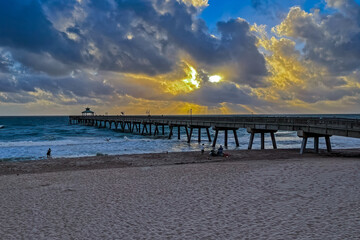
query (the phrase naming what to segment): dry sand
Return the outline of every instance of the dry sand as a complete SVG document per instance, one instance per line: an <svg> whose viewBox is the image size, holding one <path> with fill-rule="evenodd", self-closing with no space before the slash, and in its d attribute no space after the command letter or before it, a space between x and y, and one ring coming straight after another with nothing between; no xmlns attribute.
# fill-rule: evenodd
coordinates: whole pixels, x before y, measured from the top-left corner
<svg viewBox="0 0 360 240"><path fill-rule="evenodd" d="M83 158L79 159L57 159L18 163L0 163L0 239L360 239L360 163L359 152L327 155L306 154L300 157L297 150L267 150L265 151L241 151L231 152L230 158L213 158L197 153L177 153Z"/></svg>

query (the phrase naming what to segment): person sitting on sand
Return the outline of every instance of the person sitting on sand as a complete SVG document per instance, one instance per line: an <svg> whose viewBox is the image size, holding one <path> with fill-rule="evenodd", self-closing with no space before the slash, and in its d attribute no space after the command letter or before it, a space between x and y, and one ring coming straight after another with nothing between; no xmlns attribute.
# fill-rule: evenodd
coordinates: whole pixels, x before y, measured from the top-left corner
<svg viewBox="0 0 360 240"><path fill-rule="evenodd" d="M47 152L47 157L50 158L51 156L51 148L49 148Z"/></svg>
<svg viewBox="0 0 360 240"><path fill-rule="evenodd" d="M221 144L219 148L218 147L217 155L219 156L223 156L223 148Z"/></svg>
<svg viewBox="0 0 360 240"><path fill-rule="evenodd" d="M210 152L210 155L213 156L217 156L217 155L214 149L213 148Z"/></svg>

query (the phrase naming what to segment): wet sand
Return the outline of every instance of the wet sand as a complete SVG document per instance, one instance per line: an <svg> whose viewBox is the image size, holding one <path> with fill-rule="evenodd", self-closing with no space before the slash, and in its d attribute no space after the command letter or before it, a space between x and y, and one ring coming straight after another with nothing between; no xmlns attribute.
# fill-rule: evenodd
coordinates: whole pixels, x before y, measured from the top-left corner
<svg viewBox="0 0 360 240"><path fill-rule="evenodd" d="M311 154L299 155L297 150L268 150L264 151L229 151L230 158L212 157L198 153L172 153L94 157L67 159L56 159L16 163L0 162L0 236L4 239L357 239L360 235L360 163L359 150L330 154Z"/></svg>

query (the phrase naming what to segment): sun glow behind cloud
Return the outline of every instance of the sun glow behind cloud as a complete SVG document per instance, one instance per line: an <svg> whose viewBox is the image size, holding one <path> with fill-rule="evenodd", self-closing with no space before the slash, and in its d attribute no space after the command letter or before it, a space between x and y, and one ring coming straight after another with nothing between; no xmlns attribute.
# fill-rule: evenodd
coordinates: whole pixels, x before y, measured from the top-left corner
<svg viewBox="0 0 360 240"><path fill-rule="evenodd" d="M214 75L209 77L209 82L214 83L219 83L222 79L222 77L218 75Z"/></svg>

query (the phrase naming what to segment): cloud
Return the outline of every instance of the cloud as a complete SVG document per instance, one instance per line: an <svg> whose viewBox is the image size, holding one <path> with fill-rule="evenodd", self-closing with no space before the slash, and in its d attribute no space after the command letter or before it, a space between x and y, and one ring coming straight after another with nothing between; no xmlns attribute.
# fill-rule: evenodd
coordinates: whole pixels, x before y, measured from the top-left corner
<svg viewBox="0 0 360 240"><path fill-rule="evenodd" d="M215 106L222 103L226 103L248 105L259 105L260 103L265 104L265 102L259 100L257 96L252 94L251 88L239 88L236 84L229 82L219 84L215 84L207 83L202 87L186 95L180 95L175 98L181 100L209 106Z"/></svg>
<svg viewBox="0 0 360 240"><path fill-rule="evenodd" d="M237 70L231 80L240 83L245 83L253 87L264 85L263 77L267 75L267 69L266 69L264 56L260 54L256 46L256 38L250 32L250 26L244 19L237 19L235 20L230 20L227 22L219 22L217 25L218 29L222 36L221 43L219 50L232 58L231 59L230 64L234 64Z"/></svg>
<svg viewBox="0 0 360 240"><path fill-rule="evenodd" d="M210 65L226 64L230 62L238 62L237 66L242 66L246 55L252 54L256 60L244 68L241 79L235 80L252 84L255 77L260 84L262 78L266 73L264 62L255 46L255 39L249 32L249 26L245 20L235 20L219 23L219 34L225 38L216 39L210 34L204 21L198 18L198 12L194 6L206 6L208 1L188 1L184 2L159 0L115 1L110 0L100 1L89 0L85 1L52 1L42 0L42 5L36 0L20 1L16 0L11 3L2 2L2 20L0 44L12 51L17 51L17 54L13 54L15 59L25 65L36 70L57 75L62 72L66 73L77 68L91 68L99 70L133 73L142 73L150 75L162 74L172 71L174 66L181 60L179 54L184 52L200 63ZM31 54L36 54L46 62L46 66L28 61ZM246 72L249 66L253 69ZM250 73L249 80L246 73ZM54 69L59 65L59 70Z"/></svg>
<svg viewBox="0 0 360 240"><path fill-rule="evenodd" d="M203 7L207 7L209 4L208 5L208 0L182 0L184 3L194 5L192 6L203 8Z"/></svg>
<svg viewBox="0 0 360 240"><path fill-rule="evenodd" d="M348 97L353 97L358 98L359 87L356 83L356 77L340 76L333 74L327 66L305 57L302 52L298 49L295 41L288 38L283 38L269 37L262 27L254 26L254 30L259 34L259 46L263 49L266 54L266 61L270 73L267 79L269 86L265 88L253 89L256 95L261 99L266 101L274 109L278 109L281 105L283 110L292 111L290 106L299 111L307 110L308 111L316 111L316 107L321 105L323 113L327 109L332 109L333 104L344 101ZM290 33L293 29L286 29ZM307 15L304 11L299 13ZM354 110L357 106L352 104Z"/></svg>
<svg viewBox="0 0 360 240"><path fill-rule="evenodd" d="M77 46L74 42L64 37L62 33L53 28L52 23L48 20L43 11L39 2L34 0L27 0L23 1L16 0L12 1L0 1L0 46L17 49L20 49L36 53L46 52L52 55L57 59L71 63L79 60L80 56L78 55L76 50Z"/></svg>
<svg viewBox="0 0 360 240"><path fill-rule="evenodd" d="M360 15L359 17L360 10L360 6L353 0L326 0L327 5L329 8L333 8L337 9L342 13L347 16L354 17L360 20Z"/></svg>
<svg viewBox="0 0 360 240"><path fill-rule="evenodd" d="M106 0L102 1L92 0L16 0L12 1L0 1L0 104L40 104L68 107L90 104L108 109L116 105L129 105L128 112L138 107L142 111L150 106L162 112L161 108L173 112L174 108L183 113L191 107L201 112L262 111L291 111L292 107L297 109L315 111L314 106L328 106L341 102L354 105L359 102L360 30L359 5L351 0L327 0L327 6L331 11L314 10L311 14L298 7L292 7L283 22L274 28L275 36L270 38L263 27L262 33L259 26L250 26L245 19L237 18L218 22L215 31L210 32L199 14L209 4L207 0ZM250 3L260 14L269 14L270 5L275 12L282 8L273 0L254 0ZM207 80L213 75L219 75L223 80L215 85Z"/></svg>
<svg viewBox="0 0 360 240"><path fill-rule="evenodd" d="M280 36L285 36L304 41L305 45L303 50L305 58L315 62L324 66L334 75L339 76L350 73L358 68L360 64L360 23L359 19L360 11L360 7L353 0L341 1L332 0L327 2L329 7L336 7L338 11L334 13L326 15L322 15L317 11L313 13L307 13L298 7L291 8L286 19L278 26L273 30Z"/></svg>
<svg viewBox="0 0 360 240"><path fill-rule="evenodd" d="M198 71L200 83L204 81L209 73L223 73L227 81L232 83L226 87L229 92L235 91L234 97L243 97L237 88L230 89L235 83L253 87L265 86L264 78L268 73L265 64L265 60L256 47L256 38L250 30L249 24L243 19L232 19L217 24L217 37L210 34L204 21L198 17L199 11L209 3L205 0L181 1L151 0L122 1L106 0L102 1L88 0L79 1L41 0L0 2L0 46L3 50L0 64L2 85L0 91L9 94L45 92L56 98L61 95L73 98L75 102L83 98L95 99L106 102L110 98L114 98L118 95L129 95L139 98L155 100L164 99L175 101L175 95L182 93L186 102L187 94L192 88L184 85L184 61L192 62ZM215 89L204 86L203 95L212 106L216 100L205 97L205 92L214 93ZM191 101L206 104L206 100L188 96ZM177 92L174 88L183 88ZM96 72L96 76L89 73ZM225 101L219 98L218 102Z"/></svg>
<svg viewBox="0 0 360 240"><path fill-rule="evenodd" d="M81 98L94 99L101 99L105 100L114 93L113 89L106 82L96 79L96 76L91 76L91 74L82 72L75 72L71 77L51 77L44 75L23 75L16 77L10 74L0 74L0 91L6 94L7 98L6 102L16 102L16 98L20 95L28 96L25 98L20 98L30 102L36 101L33 94L40 91L47 94L55 98L61 97L72 98L74 99L73 103L80 103Z"/></svg>

